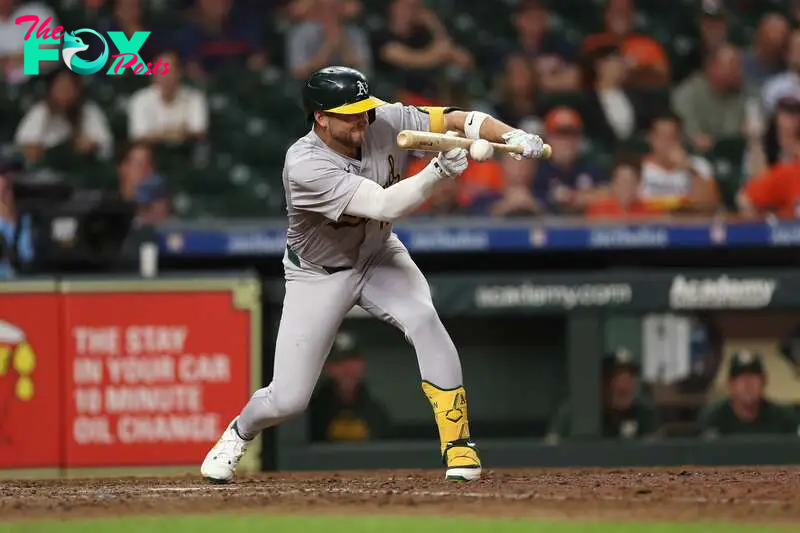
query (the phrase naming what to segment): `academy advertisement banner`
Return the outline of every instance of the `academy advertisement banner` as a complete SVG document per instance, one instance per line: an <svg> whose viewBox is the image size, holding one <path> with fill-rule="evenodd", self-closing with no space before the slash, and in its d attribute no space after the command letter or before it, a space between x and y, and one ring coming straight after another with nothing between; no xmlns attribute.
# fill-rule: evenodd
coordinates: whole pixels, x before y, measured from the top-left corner
<svg viewBox="0 0 800 533"><path fill-rule="evenodd" d="M760 309L768 307L772 303L781 282L777 276L743 276L722 274L718 276L699 276L689 277L681 275L675 276L672 280L669 291L669 304L671 309L704 309L708 310L721 309ZM792 295L787 294L785 299L779 298L789 304L792 300Z"/></svg>
<svg viewBox="0 0 800 533"><path fill-rule="evenodd" d="M548 275L516 276L451 276L431 277L430 282L436 306L443 315L553 313L561 313L580 310L596 310L613 309L619 311L634 309L642 304L641 299L645 289L640 280L614 277Z"/></svg>
<svg viewBox="0 0 800 533"><path fill-rule="evenodd" d="M727 272L723 271L671 272L660 271L655 273L629 272L618 272L606 274L576 274L489 276L431 276L429 280L437 308L442 315L449 316L477 314L562 313L578 311L648 312L781 309L800 309L800 277L786 271Z"/></svg>
<svg viewBox="0 0 800 533"><path fill-rule="evenodd" d="M443 316L502 314L558 314L570 312L644 312L785 309L800 309L800 277L789 270L726 271L721 269L701 271L662 270L645 273L641 271L617 271L606 273L577 272L565 274L526 273L497 275L453 275L439 274L427 276L437 310ZM269 302L279 307L284 297L284 281L276 280L265 287Z"/></svg>
<svg viewBox="0 0 800 533"><path fill-rule="evenodd" d="M83 281L71 284L52 282L21 290L30 284L0 283L0 468L158 467L163 466L198 465L260 381L260 290L255 279L243 284L234 279L207 283L191 289L191 281L180 284L135 282L97 283Z"/></svg>
<svg viewBox="0 0 800 533"><path fill-rule="evenodd" d="M32 285L27 289L8 291L10 284L3 282L0 286L0 468L54 468L59 464L61 427L59 408L61 402L59 378L62 363L59 330L59 296L52 291L52 284Z"/></svg>

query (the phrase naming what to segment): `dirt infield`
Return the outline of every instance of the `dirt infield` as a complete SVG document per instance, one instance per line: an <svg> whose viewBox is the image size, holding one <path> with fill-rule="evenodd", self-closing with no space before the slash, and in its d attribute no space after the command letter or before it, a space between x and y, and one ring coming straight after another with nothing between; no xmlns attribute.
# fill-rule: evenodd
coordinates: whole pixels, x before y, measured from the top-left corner
<svg viewBox="0 0 800 533"><path fill-rule="evenodd" d="M800 524L800 468L754 468L748 469L552 470L488 471L481 481L469 484L449 483L441 480L442 471L389 471L277 474L242 477L234 485L220 486L210 485L195 477L133 477L113 479L59 480L6 480L0 483L0 520L8 520L164 513L196 513L220 511L375 513L475 514L493 516L535 516L551 518L624 519L670 521L721 520L743 522Z"/></svg>

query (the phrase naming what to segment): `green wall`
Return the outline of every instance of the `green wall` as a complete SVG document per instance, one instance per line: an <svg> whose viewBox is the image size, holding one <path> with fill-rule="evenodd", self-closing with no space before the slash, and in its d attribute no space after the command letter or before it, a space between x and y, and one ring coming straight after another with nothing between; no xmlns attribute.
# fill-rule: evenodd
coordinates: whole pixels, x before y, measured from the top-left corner
<svg viewBox="0 0 800 533"><path fill-rule="evenodd" d="M525 434L535 434L550 419L557 406L566 396L565 322L562 318L501 316L497 317L461 317L443 320L459 351L470 404L470 417L474 424L514 424ZM361 349L367 359L367 381L374 396L384 404L395 422L401 424L430 426L432 421L430 407L421 389L419 372L415 352L396 328L372 318L348 318L341 328L356 335ZM525 431L526 421L530 421L530 429Z"/></svg>

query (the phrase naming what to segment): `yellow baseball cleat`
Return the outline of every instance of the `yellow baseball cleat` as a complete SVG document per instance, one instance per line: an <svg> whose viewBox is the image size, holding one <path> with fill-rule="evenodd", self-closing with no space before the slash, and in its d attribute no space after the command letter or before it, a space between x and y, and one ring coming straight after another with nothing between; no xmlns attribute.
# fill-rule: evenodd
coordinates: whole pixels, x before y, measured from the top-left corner
<svg viewBox="0 0 800 533"><path fill-rule="evenodd" d="M447 467L445 479L455 481L474 481L480 479L482 470L477 448L474 442L465 440L448 443L445 449L443 459Z"/></svg>

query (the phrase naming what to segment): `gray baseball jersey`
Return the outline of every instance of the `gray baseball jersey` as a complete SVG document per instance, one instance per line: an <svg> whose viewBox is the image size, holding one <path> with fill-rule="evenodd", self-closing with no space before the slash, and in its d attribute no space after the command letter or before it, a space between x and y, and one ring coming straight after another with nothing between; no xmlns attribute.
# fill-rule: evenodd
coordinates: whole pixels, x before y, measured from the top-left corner
<svg viewBox="0 0 800 533"><path fill-rule="evenodd" d="M273 379L268 386L255 392L237 420L237 430L244 439L254 437L262 430L287 420L306 408L341 323L350 309L357 305L376 317L397 327L410 341L416 351L421 379L447 390L463 385L463 377L457 350L435 310L428 282L400 240L391 234L391 224L343 215L345 208L364 178L386 188L401 179L407 154L396 146L396 134L403 129L440 132L444 129L444 108L430 108L423 110L400 104L387 104L377 108L375 120L367 129L360 160L349 158L332 150L312 131L292 145L287 152L283 175L289 217L288 246L301 259L294 262L288 252L284 257L286 275L285 294L275 346ZM354 267L340 270L317 269L313 265L321 267Z"/></svg>
<svg viewBox="0 0 800 533"><path fill-rule="evenodd" d="M363 179L374 181L385 188L399 181L406 165L408 151L396 146L397 132L406 129L429 132L432 115L436 132L441 128L441 109L435 108L438 114L396 102L377 107L375 120L368 127L362 147L361 160L354 159L332 150L312 131L294 143L287 151L283 172L283 178L289 222L287 241L290 248L305 261L327 267L353 266L361 254L369 254L378 249L392 231L391 223L343 215L345 209Z"/></svg>

